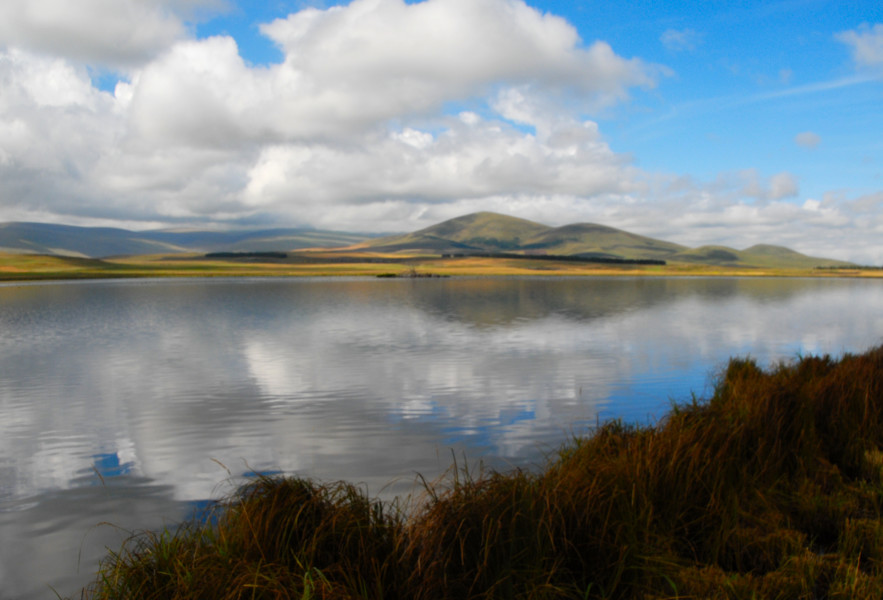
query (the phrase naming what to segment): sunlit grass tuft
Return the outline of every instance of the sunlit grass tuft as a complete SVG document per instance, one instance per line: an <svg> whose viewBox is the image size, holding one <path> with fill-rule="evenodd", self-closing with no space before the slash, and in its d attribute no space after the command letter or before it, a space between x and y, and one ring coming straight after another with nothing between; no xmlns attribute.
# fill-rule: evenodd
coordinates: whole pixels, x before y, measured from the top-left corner
<svg viewBox="0 0 883 600"><path fill-rule="evenodd" d="M405 511L400 505L369 500L360 489L345 484L323 485L300 479L259 479L222 505L214 519L188 524L173 532L141 535L108 559L87 598L376 598L434 600L482 598L685 598L883 598L883 347L855 356L805 358L765 370L750 360L732 359L709 400L677 405L658 425L639 427L613 421L563 447L541 471L469 472L454 465L448 478L427 486L426 499Z"/></svg>
<svg viewBox="0 0 883 600"><path fill-rule="evenodd" d="M87 596L97 598L195 598L377 598L394 597L402 576L397 568L402 521L394 506L370 500L358 489L348 484L321 485L304 479L263 477L239 490L218 512L173 531L147 533L132 539L121 552L110 556Z"/></svg>

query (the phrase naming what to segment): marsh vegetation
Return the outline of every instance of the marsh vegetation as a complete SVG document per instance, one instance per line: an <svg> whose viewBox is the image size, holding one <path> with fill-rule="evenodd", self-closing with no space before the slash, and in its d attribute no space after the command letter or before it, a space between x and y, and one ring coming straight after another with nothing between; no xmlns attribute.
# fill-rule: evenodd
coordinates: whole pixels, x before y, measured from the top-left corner
<svg viewBox="0 0 883 600"><path fill-rule="evenodd" d="M426 485L424 497L407 503L376 501L348 483L325 484L297 478L259 478L213 508L211 512L174 530L137 535L105 561L95 582L83 595L91 599L286 598L458 599L473 598L878 598L883 594L883 353L883 346L860 355L808 356L764 370L750 359L731 359L709 398L673 406L668 416L653 425L635 426L612 420L589 436L573 439L550 458L544 469L472 472L454 465L446 479Z"/></svg>

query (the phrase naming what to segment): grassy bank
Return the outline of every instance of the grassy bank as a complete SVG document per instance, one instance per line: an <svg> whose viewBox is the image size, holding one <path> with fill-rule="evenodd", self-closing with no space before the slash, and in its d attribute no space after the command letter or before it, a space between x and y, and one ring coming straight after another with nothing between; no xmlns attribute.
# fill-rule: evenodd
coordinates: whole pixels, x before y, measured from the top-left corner
<svg viewBox="0 0 883 600"><path fill-rule="evenodd" d="M477 598L883 598L883 346L858 356L809 357L764 371L750 360L731 360L710 399L677 406L655 427L634 427L615 422L604 425L590 437L573 439L539 472L491 472L473 476L454 470L443 483L428 486L426 498L411 507L371 500L350 484L324 484L289 478L257 480L220 505L210 520L186 524L179 530L139 536L106 561L87 599L350 598L439 600Z"/></svg>
<svg viewBox="0 0 883 600"><path fill-rule="evenodd" d="M151 255L98 259L0 253L0 281L166 277L247 277L353 276L405 275L413 271L448 276L719 276L726 277L883 277L883 270L874 268L836 269L733 267L679 263L660 265L607 264L564 261L480 257L442 258L438 256L408 256L371 252L316 252L290 253L287 259L268 260L257 258L207 258L203 255Z"/></svg>

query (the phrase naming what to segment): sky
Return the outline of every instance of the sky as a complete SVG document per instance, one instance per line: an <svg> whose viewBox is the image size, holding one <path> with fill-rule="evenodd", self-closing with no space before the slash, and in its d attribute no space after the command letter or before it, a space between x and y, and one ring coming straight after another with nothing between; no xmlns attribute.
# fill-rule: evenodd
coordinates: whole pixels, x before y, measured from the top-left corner
<svg viewBox="0 0 883 600"><path fill-rule="evenodd" d="M371 233L411 231L475 211L494 211L553 225L591 221L686 245L720 244L742 249L761 242L783 245L808 254L883 265L883 7L878 0L685 1L435 0L354 0L347 2L288 0L3 0L0 10L0 221L30 221L136 229L173 228L306 227Z"/></svg>

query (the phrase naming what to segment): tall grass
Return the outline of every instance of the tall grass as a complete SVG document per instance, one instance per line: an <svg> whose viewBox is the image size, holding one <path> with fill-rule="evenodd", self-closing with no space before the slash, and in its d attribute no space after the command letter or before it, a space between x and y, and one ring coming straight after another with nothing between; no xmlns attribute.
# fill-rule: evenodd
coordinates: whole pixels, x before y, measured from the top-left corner
<svg viewBox="0 0 883 600"><path fill-rule="evenodd" d="M108 559L87 597L115 599L256 598L384 598L400 586L397 555L402 536L402 521L395 507L367 499L359 489L344 483L321 485L307 480L288 478L274 479L264 477L242 488L215 512L174 531L141 535Z"/></svg>
<svg viewBox="0 0 883 600"><path fill-rule="evenodd" d="M519 471L471 474L455 468L448 479L428 487L425 501L409 507L373 501L348 484L322 485L297 478L259 479L222 505L216 519L160 534L144 534L107 559L95 584L83 594L89 598L377 598L431 600L482 598L779 598L883 598L883 346L858 356L809 357L763 370L752 360L732 359L709 400L675 406L666 418L650 428L610 422L588 437L572 439L540 472Z"/></svg>

